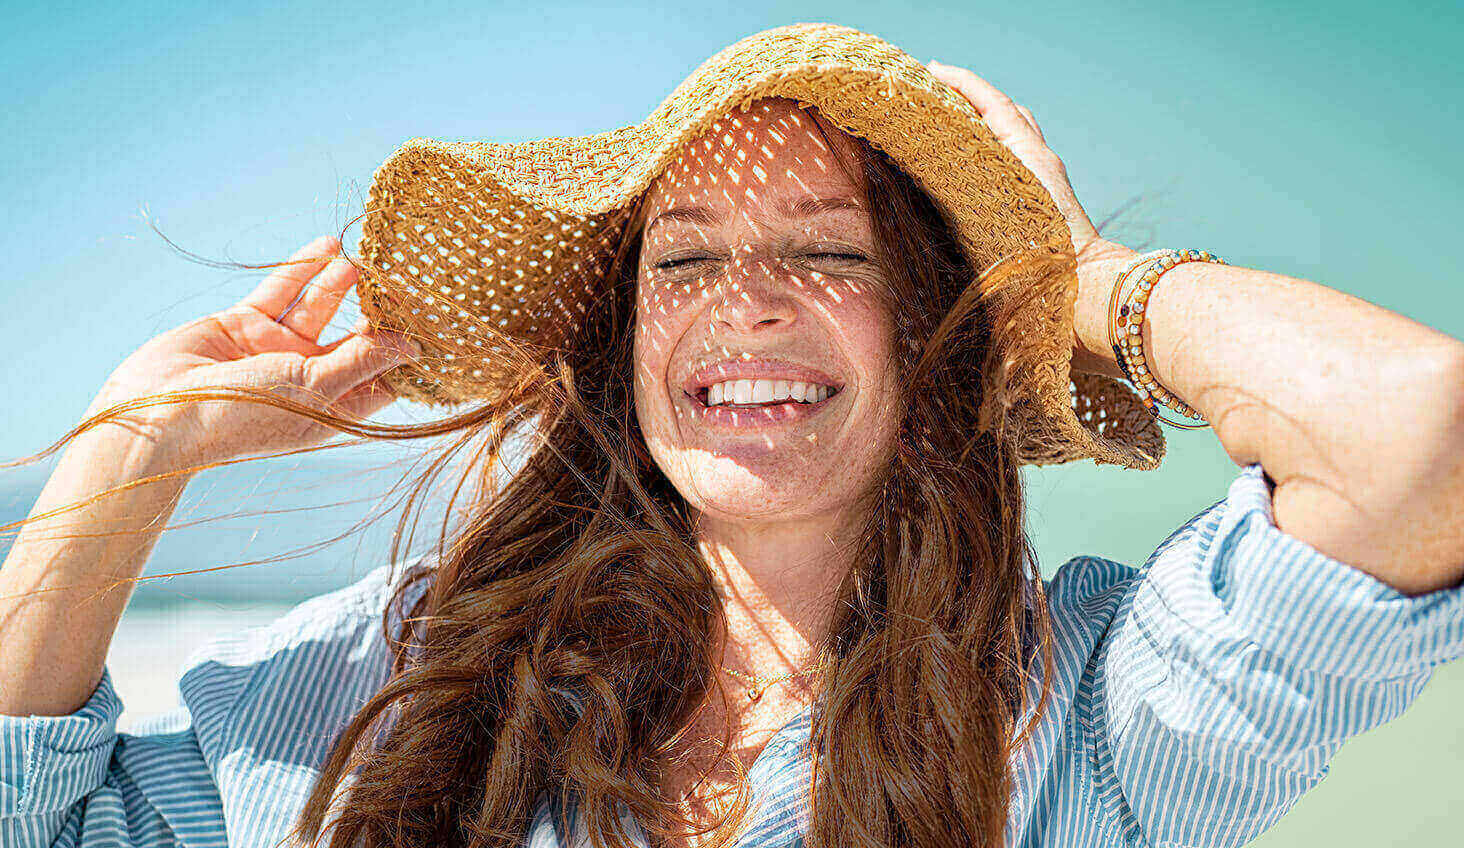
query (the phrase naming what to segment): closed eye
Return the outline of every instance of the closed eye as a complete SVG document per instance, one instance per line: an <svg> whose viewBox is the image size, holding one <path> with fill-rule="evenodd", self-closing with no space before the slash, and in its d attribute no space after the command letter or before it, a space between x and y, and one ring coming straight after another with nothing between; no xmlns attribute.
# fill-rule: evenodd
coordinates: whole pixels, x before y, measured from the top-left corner
<svg viewBox="0 0 1464 848"><path fill-rule="evenodd" d="M812 252L802 255L806 257L832 259L840 261L857 262L867 261L863 254L839 252ZM698 262L712 261L712 257L684 257L660 262L655 267L659 269L672 269Z"/></svg>
<svg viewBox="0 0 1464 848"><path fill-rule="evenodd" d="M687 257L682 258L667 260L657 263L656 268L661 269L670 269L696 262L710 261L710 257Z"/></svg>

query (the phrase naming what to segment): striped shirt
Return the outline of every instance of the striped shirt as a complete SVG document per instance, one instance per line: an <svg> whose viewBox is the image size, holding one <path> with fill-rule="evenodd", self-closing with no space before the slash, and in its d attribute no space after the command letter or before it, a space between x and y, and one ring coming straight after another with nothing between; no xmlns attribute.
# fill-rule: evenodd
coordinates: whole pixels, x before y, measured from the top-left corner
<svg viewBox="0 0 1464 848"><path fill-rule="evenodd" d="M1045 584L1057 640L1050 708L1029 741L1012 754L1014 787L1006 839L1011 846L1240 846L1263 832L1326 774L1328 761L1346 739L1399 716L1420 692L1437 665L1464 656L1464 588L1454 586L1412 598L1278 530L1273 521L1270 479L1254 464L1244 468L1221 499L1168 536L1139 570L1097 557L1074 557ZM88 702L73 714L55 717L0 717L0 843L9 848L36 846L271 846L291 829L335 732L386 679L389 662L379 623L396 570L384 566L353 586L306 602L275 623L215 641L191 658L180 680L181 707L123 734L114 729L121 705L106 673ZM807 821L807 709L768 742L748 776L759 803L741 848L800 846ZM557 833L558 807L547 795L541 798L522 843L529 848L588 846L581 819L567 809L572 832ZM643 845L644 834L627 815L630 830Z"/></svg>

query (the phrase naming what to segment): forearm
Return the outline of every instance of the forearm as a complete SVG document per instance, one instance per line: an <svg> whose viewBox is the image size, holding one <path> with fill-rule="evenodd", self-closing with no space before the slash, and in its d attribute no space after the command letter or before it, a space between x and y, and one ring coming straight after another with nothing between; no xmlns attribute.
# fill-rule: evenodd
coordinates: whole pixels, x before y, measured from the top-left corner
<svg viewBox="0 0 1464 848"><path fill-rule="evenodd" d="M1241 464L1260 462L1277 482L1275 510L1277 526L1327 554L1362 569L1404 592L1415 593L1457 584L1464 575L1464 524L1458 514L1464 487L1464 343L1414 321L1322 285L1269 272L1191 261L1167 271L1149 299L1142 338L1149 370L1158 381L1204 415L1232 459ZM1108 297L1115 276L1136 253L1106 241L1084 253L1076 325L1084 361L1101 361L1105 372L1119 374L1107 336Z"/></svg>
<svg viewBox="0 0 1464 848"><path fill-rule="evenodd" d="M114 631L130 596L133 579L140 574L187 481L185 474L102 497L88 506L23 525L0 570L0 715L58 715L70 713L84 704L100 677ZM83 433L62 455L30 514L32 518L86 499L107 488L163 472L163 465L149 442L106 428Z"/></svg>

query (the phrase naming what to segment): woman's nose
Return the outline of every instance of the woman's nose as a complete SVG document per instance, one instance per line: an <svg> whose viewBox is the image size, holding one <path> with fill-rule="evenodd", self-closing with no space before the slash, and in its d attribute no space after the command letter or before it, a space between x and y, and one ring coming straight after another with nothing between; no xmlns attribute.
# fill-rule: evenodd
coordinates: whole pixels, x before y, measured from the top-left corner
<svg viewBox="0 0 1464 848"><path fill-rule="evenodd" d="M746 333L792 324L797 314L796 303L787 288L787 283L780 279L776 269L762 262L745 264L722 281L720 296L712 307L713 322L728 329Z"/></svg>

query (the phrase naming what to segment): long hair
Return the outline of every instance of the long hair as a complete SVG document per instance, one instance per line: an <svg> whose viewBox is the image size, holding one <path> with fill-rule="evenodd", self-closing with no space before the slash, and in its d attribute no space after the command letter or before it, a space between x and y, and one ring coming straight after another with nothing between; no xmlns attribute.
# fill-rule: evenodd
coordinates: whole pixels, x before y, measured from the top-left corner
<svg viewBox="0 0 1464 848"><path fill-rule="evenodd" d="M344 846L519 846L540 799L573 799L597 848L630 844L621 814L630 813L654 841L697 834L710 846L730 845L745 822L751 795L744 784L717 822L697 826L662 789L674 742L712 695L727 699L714 674L725 638L725 615L713 575L694 547L692 518L680 496L650 458L636 420L631 379L639 228L628 225L586 325L548 361L525 358L513 389L460 415L421 425L375 426L255 392L236 392L237 399L287 408L357 436L397 439L455 435L417 483L405 513L451 455L472 447L473 460L454 490L471 504L460 526L401 580L382 620L392 657L391 677L335 738L296 827L302 842ZM1071 272L1073 256L1036 249L975 273L931 198L885 154L855 136L853 162L828 145L862 188L873 222L895 320L903 416L894 456L884 474L819 649L831 660L812 711L809 847L1001 845L1011 787L1009 758L1044 712L1051 673L1050 628L1035 559L1024 531L1024 492L1013 440L1002 422L979 428L984 372L1014 326L1000 296L1046 275ZM507 459L522 465L504 481L495 472ZM1043 684L1034 703L1027 685L1035 671Z"/></svg>

